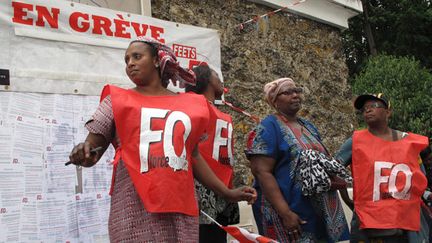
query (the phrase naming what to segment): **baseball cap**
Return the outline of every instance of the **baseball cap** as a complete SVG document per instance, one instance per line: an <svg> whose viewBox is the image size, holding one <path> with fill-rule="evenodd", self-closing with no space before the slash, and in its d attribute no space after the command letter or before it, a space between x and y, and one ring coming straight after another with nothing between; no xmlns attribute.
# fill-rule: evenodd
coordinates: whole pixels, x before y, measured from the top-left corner
<svg viewBox="0 0 432 243"><path fill-rule="evenodd" d="M360 95L356 98L354 102L354 106L357 110L361 110L363 108L364 104L367 100L378 100L384 103L386 107L386 108L390 108L390 103L383 93L379 93L375 94L366 94Z"/></svg>

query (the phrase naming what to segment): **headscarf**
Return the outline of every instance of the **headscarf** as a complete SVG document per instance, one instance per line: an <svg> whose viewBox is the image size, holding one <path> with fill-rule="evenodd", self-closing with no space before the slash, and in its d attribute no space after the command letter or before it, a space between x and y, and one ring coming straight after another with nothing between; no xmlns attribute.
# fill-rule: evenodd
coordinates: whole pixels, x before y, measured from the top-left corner
<svg viewBox="0 0 432 243"><path fill-rule="evenodd" d="M143 36L139 36L135 41L138 41L146 43L156 47L157 51L159 65L160 71L160 75L163 80L171 79L171 81L175 86L176 80L183 82L183 86L185 82L186 83L195 86L196 80L194 72L188 69L182 68L179 64L174 53L171 48L154 39Z"/></svg>
<svg viewBox="0 0 432 243"><path fill-rule="evenodd" d="M278 94L282 91L284 91L288 89L288 87L292 87L295 86L295 82L290 78L282 78L275 80L264 85L264 95L267 102L274 108L276 108L275 106L275 102Z"/></svg>

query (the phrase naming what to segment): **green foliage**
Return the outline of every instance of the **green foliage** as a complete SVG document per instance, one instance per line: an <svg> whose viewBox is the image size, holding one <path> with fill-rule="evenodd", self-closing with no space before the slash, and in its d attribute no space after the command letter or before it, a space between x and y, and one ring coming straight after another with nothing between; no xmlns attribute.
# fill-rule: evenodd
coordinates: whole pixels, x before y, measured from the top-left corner
<svg viewBox="0 0 432 243"><path fill-rule="evenodd" d="M412 56L419 60L422 66L432 70L432 5L431 0L361 0L367 2L369 7L369 20L378 53L385 53L397 56ZM366 37L364 30L364 16L361 14L349 20L349 29L343 32L343 36L345 51L350 74L357 74L361 70L362 66L370 54Z"/></svg>
<svg viewBox="0 0 432 243"><path fill-rule="evenodd" d="M344 52L349 71L350 77L360 72L362 66L367 59L369 55L368 44L365 35L366 35L363 28L364 20L362 15L359 15L350 19L349 24L349 29L345 30L342 34L342 39L344 47Z"/></svg>
<svg viewBox="0 0 432 243"><path fill-rule="evenodd" d="M387 55L379 55L369 59L360 74L355 77L353 88L354 94L375 93L384 93L390 101L393 112L390 121L390 127L403 131L408 131L418 133L432 138L432 75L416 61L412 58L404 57L398 57Z"/></svg>

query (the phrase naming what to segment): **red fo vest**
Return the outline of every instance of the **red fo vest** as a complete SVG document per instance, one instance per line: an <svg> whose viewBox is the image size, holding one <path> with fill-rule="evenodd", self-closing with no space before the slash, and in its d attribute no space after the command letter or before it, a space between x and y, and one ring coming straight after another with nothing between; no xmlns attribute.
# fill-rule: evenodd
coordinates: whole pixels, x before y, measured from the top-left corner
<svg viewBox="0 0 432 243"><path fill-rule="evenodd" d="M112 106L117 133L120 139L121 145L119 152L121 158L124 162L135 187L147 211L152 213L167 212L176 212L194 216L198 216L198 206L195 198L193 174L191 160L193 149L200 139L208 123L209 111L207 100L203 96L191 94L182 94L170 96L145 96L133 90L127 90L113 86L106 86L101 96L111 95Z"/></svg>
<svg viewBox="0 0 432 243"><path fill-rule="evenodd" d="M352 169L354 185L354 203L356 212L360 220L360 228L367 228L390 229L396 228L409 230L418 231L420 227L420 210L421 196L426 188L427 182L426 178L420 169L418 161L420 151L424 149L428 144L428 138L420 135L409 133L409 135L397 141L386 141L373 135L368 130L354 131L352 150Z"/></svg>
<svg viewBox="0 0 432 243"><path fill-rule="evenodd" d="M213 171L224 184L228 187L232 187L233 169L234 162L233 153L233 142L232 138L233 128L231 116L218 110L215 106L210 105L210 118L207 131L208 138L199 144L199 149L200 153Z"/></svg>

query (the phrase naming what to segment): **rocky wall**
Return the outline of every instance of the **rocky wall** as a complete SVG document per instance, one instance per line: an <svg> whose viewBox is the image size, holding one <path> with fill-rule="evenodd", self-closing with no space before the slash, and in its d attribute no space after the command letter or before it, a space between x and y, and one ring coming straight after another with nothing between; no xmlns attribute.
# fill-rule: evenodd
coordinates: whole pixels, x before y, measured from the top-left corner
<svg viewBox="0 0 432 243"><path fill-rule="evenodd" d="M222 62L222 70L225 81L225 85L230 91L226 96L226 100L243 109L262 118L269 114L274 112L262 97L262 88L265 83L281 77L291 77L305 89L305 98L300 115L310 120L318 126L324 142L333 153L352 132L355 121L355 117L351 99L351 88L347 82L348 72L343 53L340 30L333 27L291 14L285 13L279 13L247 26L241 32L236 26L240 23L273 10L273 9L244 0L152 0L152 15L156 18L218 30L220 34ZM250 119L223 106L223 110L233 115L235 138L235 147L237 163L235 185L250 183L252 178L249 167L249 163L243 153L248 133L254 126L254 122Z"/></svg>

